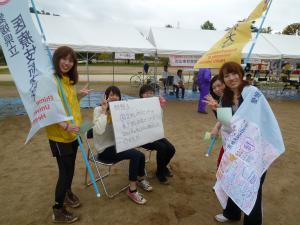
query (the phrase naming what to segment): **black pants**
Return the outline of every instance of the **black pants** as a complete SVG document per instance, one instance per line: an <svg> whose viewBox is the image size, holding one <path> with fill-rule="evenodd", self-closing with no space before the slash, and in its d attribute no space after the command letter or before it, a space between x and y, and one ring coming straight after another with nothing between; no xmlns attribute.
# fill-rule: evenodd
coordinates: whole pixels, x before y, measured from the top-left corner
<svg viewBox="0 0 300 225"><path fill-rule="evenodd" d="M244 220L243 225L261 225L262 223L262 204L261 206L262 198L262 186L266 175L266 171L262 176L260 181L260 185L257 196L257 199L253 208L250 214L248 215L244 214ZM223 215L227 218L231 220L240 220L241 218L241 210L229 197L225 210L223 211Z"/></svg>
<svg viewBox="0 0 300 225"><path fill-rule="evenodd" d="M103 160L109 162L113 162L115 163L124 160L130 160L129 167L129 180L132 181L137 181L137 176L143 177L145 174L145 170L144 172L145 166L145 157L143 153L135 149L131 149L118 153L117 154L115 146L113 146L106 148L102 153L98 154L98 160Z"/></svg>
<svg viewBox="0 0 300 225"><path fill-rule="evenodd" d="M156 156L157 166L157 173L159 174L163 174L167 165L168 165L175 153L175 147L165 138L158 140L151 143L146 144L142 146L144 148L150 150L156 150L157 152Z"/></svg>
<svg viewBox="0 0 300 225"><path fill-rule="evenodd" d="M56 142L49 140L50 146L54 157L56 157L57 162L59 171L59 175L55 191L55 203L54 208L59 208L63 207L63 205L65 197L67 190L71 190L71 187L75 168L75 164L78 146L78 144L77 140L73 142L69 143L64 143Z"/></svg>
<svg viewBox="0 0 300 225"><path fill-rule="evenodd" d="M181 97L184 98L185 90L185 88L184 87L180 87L176 85L172 86L175 88L176 98L179 98L179 89L181 88L182 89L182 93Z"/></svg>

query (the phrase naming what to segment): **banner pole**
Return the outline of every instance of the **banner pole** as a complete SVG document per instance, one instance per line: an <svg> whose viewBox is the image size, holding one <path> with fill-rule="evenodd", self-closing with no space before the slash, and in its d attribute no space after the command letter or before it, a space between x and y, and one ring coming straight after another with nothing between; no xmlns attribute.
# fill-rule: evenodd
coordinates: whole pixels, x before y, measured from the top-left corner
<svg viewBox="0 0 300 225"><path fill-rule="evenodd" d="M272 0L270 0L270 1L268 5L267 9L264 15L263 14L263 18L259 28L253 41L247 56L245 61L244 62L244 63L246 66L249 61L249 59L253 50L259 35L261 32L263 24L269 11L270 7L272 3Z"/></svg>
<svg viewBox="0 0 300 225"><path fill-rule="evenodd" d="M92 171L89 163L87 157L84 147L83 147L81 139L79 135L77 133L77 139L81 152L87 168L91 179L91 181L95 190L97 197L99 197L101 196L97 185ZM31 0L32 6L33 7L36 18L41 32L43 40L45 41L45 45L47 49L48 55L52 66L52 55L50 50L47 44L46 43L46 39L42 26L40 22L34 2L34 0ZM71 113L70 107L66 99L66 97L60 83L59 79L57 79L58 83L60 87L63 98L64 101L63 101L67 109L69 115L72 116L72 111ZM72 124L76 123L74 121L74 120L71 120Z"/></svg>

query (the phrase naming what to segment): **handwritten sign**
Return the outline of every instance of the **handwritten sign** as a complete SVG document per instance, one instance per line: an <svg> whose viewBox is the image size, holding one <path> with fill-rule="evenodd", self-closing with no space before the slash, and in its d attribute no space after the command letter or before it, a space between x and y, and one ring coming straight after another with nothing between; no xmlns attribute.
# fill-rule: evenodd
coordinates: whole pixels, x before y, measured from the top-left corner
<svg viewBox="0 0 300 225"><path fill-rule="evenodd" d="M162 115L161 108L158 97L153 97L151 98L137 99L126 101L109 102L112 118L117 152L120 152L149 143L164 137L164 132L162 120Z"/></svg>

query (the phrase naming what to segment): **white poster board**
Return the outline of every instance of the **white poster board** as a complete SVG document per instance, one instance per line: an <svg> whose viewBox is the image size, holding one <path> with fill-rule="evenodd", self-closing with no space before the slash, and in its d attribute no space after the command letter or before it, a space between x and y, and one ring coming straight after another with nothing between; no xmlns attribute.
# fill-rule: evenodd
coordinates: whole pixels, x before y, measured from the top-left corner
<svg viewBox="0 0 300 225"><path fill-rule="evenodd" d="M72 119L71 117L67 117L57 90L57 86L53 76L52 63L49 57L45 46L33 23L32 18L29 12L28 0L11 0L9 1L0 1L0 43L7 63L27 113L31 122L31 129L28 135L26 142L41 128L56 123Z"/></svg>
<svg viewBox="0 0 300 225"><path fill-rule="evenodd" d="M134 60L135 58L135 54L133 53L124 53L116 52L115 55L115 59L129 59Z"/></svg>
<svg viewBox="0 0 300 225"><path fill-rule="evenodd" d="M164 138L164 130L162 120L162 112L158 97L151 97L153 98L133 99L135 100L122 101L110 102L109 105L111 112L112 118L117 152L121 152L126 150L140 146L144 144L152 142L162 138Z"/></svg>

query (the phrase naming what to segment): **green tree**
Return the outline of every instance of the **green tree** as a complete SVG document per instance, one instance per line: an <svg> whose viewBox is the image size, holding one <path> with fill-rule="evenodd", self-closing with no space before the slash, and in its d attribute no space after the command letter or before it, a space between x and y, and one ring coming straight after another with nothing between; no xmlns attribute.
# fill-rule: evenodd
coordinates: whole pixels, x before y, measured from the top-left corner
<svg viewBox="0 0 300 225"><path fill-rule="evenodd" d="M216 30L216 29L213 24L213 23L208 20L206 22L201 25L201 29L204 30Z"/></svg>
<svg viewBox="0 0 300 225"><path fill-rule="evenodd" d="M173 28L173 26L169 24L165 25L166 28Z"/></svg>
<svg viewBox="0 0 300 225"><path fill-rule="evenodd" d="M297 31L298 36L300 32L300 23L295 23L291 24L284 28L284 31L283 29L282 34L290 35L294 35Z"/></svg>

